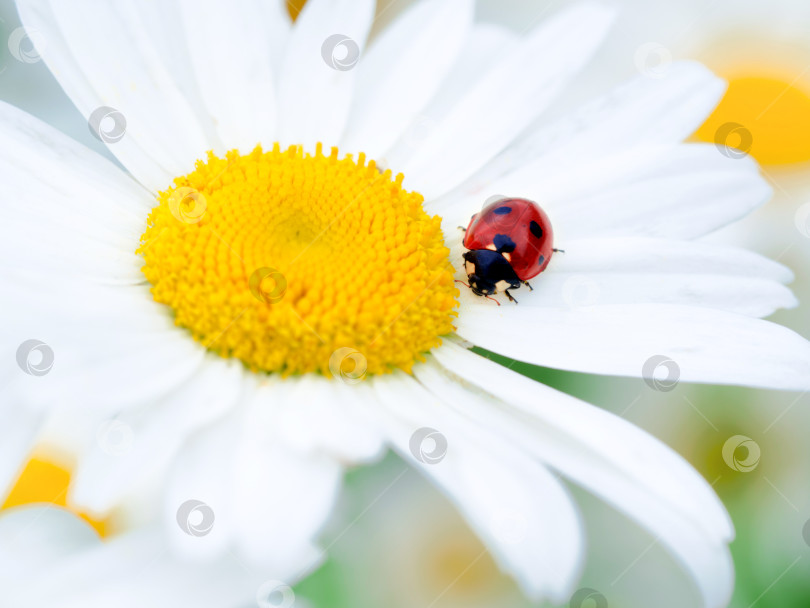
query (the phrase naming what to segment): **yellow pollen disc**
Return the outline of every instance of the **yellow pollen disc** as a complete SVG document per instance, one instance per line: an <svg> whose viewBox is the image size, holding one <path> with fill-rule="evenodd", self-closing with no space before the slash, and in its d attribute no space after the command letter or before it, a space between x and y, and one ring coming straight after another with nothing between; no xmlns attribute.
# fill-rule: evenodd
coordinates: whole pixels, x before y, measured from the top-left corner
<svg viewBox="0 0 810 608"><path fill-rule="evenodd" d="M0 509L6 509L18 506L37 504L48 504L59 507L67 508L66 499L71 479L71 475L69 470L47 459L36 457L32 457L26 464ZM111 520L96 518L86 513L68 509L89 523L98 533L102 538L109 535L111 526Z"/></svg>
<svg viewBox="0 0 810 608"><path fill-rule="evenodd" d="M358 378L399 368L407 370L429 350L441 343L440 336L451 332L458 292L438 216L428 216L422 208L423 196L401 189L403 176L378 171L373 160L366 165L364 156L339 158L336 148L326 157L318 144L315 154L305 154L299 146L283 151L277 145L267 153L259 147L246 156L232 150L223 160L212 153L189 174L176 179L174 187L160 194L158 204L151 212L139 251L146 262L142 270L152 286L153 298L173 309L176 324L189 330L194 339L224 357L237 357L253 370L287 374L313 372Z"/></svg>
<svg viewBox="0 0 810 608"><path fill-rule="evenodd" d="M749 134L736 129L736 139L723 142L732 147L743 149L764 165L778 165L810 161L810 96L805 88L794 79L788 80L776 76L739 76L730 80L727 92L714 112L694 135L700 140L713 143L724 125L735 123L742 126Z"/></svg>

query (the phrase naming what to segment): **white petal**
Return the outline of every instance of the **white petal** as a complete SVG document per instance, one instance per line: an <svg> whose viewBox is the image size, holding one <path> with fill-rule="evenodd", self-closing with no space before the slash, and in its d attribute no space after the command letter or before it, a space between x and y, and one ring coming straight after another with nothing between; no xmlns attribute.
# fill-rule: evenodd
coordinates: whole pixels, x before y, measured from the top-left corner
<svg viewBox="0 0 810 608"><path fill-rule="evenodd" d="M436 197L457 185L504 148L535 118L541 113L567 83L574 77L601 42L612 21L613 12L597 4L581 4L550 18L519 44L518 48L476 82L461 101L443 118L425 141L401 167L392 161L408 178L410 183L428 198Z"/></svg>
<svg viewBox="0 0 810 608"><path fill-rule="evenodd" d="M570 308L597 305L661 303L700 306L760 317L768 316L778 309L796 307L797 301L791 290L781 284L792 280L792 273L785 267L747 250L698 242L627 237L617 238L578 240L565 243L565 253L555 254L549 267L543 274L531 280L533 291L522 289L515 296L522 306ZM461 306L482 304L481 300L468 289L461 289ZM458 241L453 246L453 259L460 259L462 247ZM459 262L457 278L466 280Z"/></svg>
<svg viewBox="0 0 810 608"><path fill-rule="evenodd" d="M83 521L65 512L54 509L26 508L0 518L0 535L17 541L12 545L4 541L0 550L0 560L19 562L22 552L32 555L23 568L25 576L9 576L0 587L0 598L3 604L17 608L33 608L41 606L58 606L62 608L81 608L89 606L118 606L124 608L135 608L143 606L167 607L189 604L205 608L245 605L254 600L260 584L269 577L247 569L234 557L229 555L208 566L176 560L167 549L160 530L154 527L135 530L102 543ZM4 567L1 579L9 570Z"/></svg>
<svg viewBox="0 0 810 608"><path fill-rule="evenodd" d="M445 78L459 53L472 22L473 4L472 0L452 0L437 6L435 2L423 0L411 7L381 34L369 48L359 65L354 103L341 148L351 152L364 151L370 158L379 159L401 134L417 117L419 111L426 105Z"/></svg>
<svg viewBox="0 0 810 608"><path fill-rule="evenodd" d="M747 215L770 198L772 189L759 174L756 164L749 158L738 159L725 157L713 144L682 144L678 146L637 147L587 161L570 163L563 167L536 169L534 164L494 181L473 182L433 205L432 209L448 218L445 227L451 224L450 217L466 223L471 215L479 211L487 197L497 194L522 197L537 201L548 213L555 231L555 243L564 249L570 239L630 236L692 239L709 233Z"/></svg>
<svg viewBox="0 0 810 608"><path fill-rule="evenodd" d="M170 547L181 559L206 563L213 562L234 546L237 523L235 517L234 490L236 486L234 449L238 444L241 432L241 416L235 413L214 424L196 432L183 446L173 463L166 485L165 501L163 507L164 530ZM189 501L200 501L213 511L214 520L209 532L199 538L182 530L177 520L181 507Z"/></svg>
<svg viewBox="0 0 810 608"><path fill-rule="evenodd" d="M599 97L557 120L534 129L515 142L484 171L491 172L496 164L502 174L509 165L519 173L535 171L542 175L552 176L562 168L589 162L635 148L671 147L687 139L705 120L719 101L726 87L725 83L702 65L691 61L673 62L662 79L639 76Z"/></svg>
<svg viewBox="0 0 810 608"><path fill-rule="evenodd" d="M638 77L550 123L542 122L512 143L509 147L474 174L461 186L433 203L437 212L468 216L480 208L482 199L497 193L521 193L547 205L547 198L560 198L599 192L609 183L625 182L654 168L702 123L717 103L726 85L702 65L692 62L675 62L662 80ZM583 171L589 172L587 180L580 177Z"/></svg>
<svg viewBox="0 0 810 608"><path fill-rule="evenodd" d="M237 550L250 567L260 569L268 578L293 579L307 574L324 556L315 546L314 538L330 511L341 476L341 469L329 458L302 456L284 444L264 422L271 405L257 393L249 405L240 407L239 411L196 433L184 446L173 466L163 515L171 546L185 559L210 563L226 552ZM177 523L179 508L190 500L204 502L214 513L213 527L201 538L185 534Z"/></svg>
<svg viewBox="0 0 810 608"><path fill-rule="evenodd" d="M374 398L369 387L364 384L350 385L317 376L311 375L306 377L285 379L274 382L264 391L267 402L273 405L267 409L272 420L268 421L285 442L301 452L325 455L329 455L346 465L372 462L384 454L384 437L365 419L365 411L357 403Z"/></svg>
<svg viewBox="0 0 810 608"><path fill-rule="evenodd" d="M284 396L268 387L267 391L260 388L248 406L240 436L234 449L234 529L237 545L249 561L275 572L288 567L293 562L301 563L301 569L310 569L323 556L313 550L314 539L332 511L342 479L342 469L335 460L326 455L304 454L285 444L280 436L268 422L273 419L268 415L276 400L284 400Z"/></svg>
<svg viewBox="0 0 810 608"><path fill-rule="evenodd" d="M678 274L703 274L766 279L782 283L790 283L795 276L790 269L759 254L745 249L696 241L685 242L676 240L635 237L626 237L619 239L592 239L571 241L571 246L564 253L554 258L556 271L571 273L603 273L620 272L646 274L655 272L667 275Z"/></svg>
<svg viewBox="0 0 810 608"><path fill-rule="evenodd" d="M745 216L771 198L771 188L759 174L756 164L749 158L738 159L726 157L713 144L686 144L677 148L653 169L637 176L624 172L609 176L609 170L593 174L593 179L605 188L595 193L568 195L563 188L548 197L554 224L565 238L578 238L586 236L653 236L663 238L693 238L707 234ZM577 171L576 180L582 179L588 170ZM541 193L537 200L546 199ZM538 183L538 194L543 184Z"/></svg>
<svg viewBox="0 0 810 608"><path fill-rule="evenodd" d="M698 584L706 606L713 608L724 606L733 587L733 567L726 544L733 538L733 529L727 513L708 484L681 457L658 440L617 416L551 389L452 344L434 351L435 358L454 376L470 384L464 389L460 383L445 385L446 403L460 414L507 438L511 444L527 451L622 511L648 530L680 560ZM476 386L486 393L477 392L468 386Z"/></svg>
<svg viewBox="0 0 810 608"><path fill-rule="evenodd" d="M196 374L164 398L124 412L114 418L99 421L86 451L80 455L79 462L73 476L69 498L72 504L86 511L97 513L106 513L126 496L154 478L162 476L187 435L224 414L242 398L243 367L240 362L232 359L226 361L210 352Z"/></svg>
<svg viewBox="0 0 810 608"><path fill-rule="evenodd" d="M126 121L125 135L109 145L111 152L145 185L153 189L167 188L175 176L191 171L195 160L203 157L206 150L216 147L206 135L199 116L177 85L177 81L166 65L173 57L160 54L166 47L154 41L165 36L177 36L176 23L167 18L161 31L155 32L144 25L158 23L141 14L137 4L125 3L110 4L85 1L68 7L62 2L38 3L25 0L17 5L24 26L39 31L46 42L41 50L42 57L84 117L88 120L99 107L107 106L119 111ZM104 131L113 128L102 124ZM119 118L116 128L123 125Z"/></svg>
<svg viewBox="0 0 810 608"><path fill-rule="evenodd" d="M191 61L203 101L214 122L219 138L224 143L224 151L238 148L243 154L251 151L258 143L271 147L275 139L276 107L272 47L280 18L268 22L265 10L266 1L256 0L240 2L237 10L223 10L222 4L215 0L198 1L182 0L181 5Z"/></svg>
<svg viewBox="0 0 810 608"><path fill-rule="evenodd" d="M111 415L129 407L141 405L161 397L178 387L200 367L206 351L183 331L172 326L170 315L156 303L149 301L146 289L128 288L134 291L94 300L95 293L89 292L88 305L82 310L76 300L66 299L61 303L67 310L55 309L52 302L32 302L29 317L16 328L9 343L16 347L28 339L36 338L45 342L54 354L53 368L41 377L26 376L20 380L20 399L34 407L92 410ZM120 303L121 309L113 308Z"/></svg>
<svg viewBox="0 0 810 608"><path fill-rule="evenodd" d="M581 528L576 509L567 492L555 477L514 446L476 424L471 423L446 408L439 380L429 382L426 389L402 373L373 379L376 392L390 414L378 416L390 435L393 447L431 479L451 498L504 570L516 577L526 593L536 598L542 597L562 601L571 591L579 572L583 555ZM422 463L412 454L411 437L424 426L437 430L446 440L446 454L437 462ZM439 445L432 443L422 446L430 456Z"/></svg>
<svg viewBox="0 0 810 608"><path fill-rule="evenodd" d="M557 368L591 373L640 377L654 355L672 359L677 364L681 381L750 386L790 390L807 390L810 386L810 342L788 329L773 323L740 315L696 307L658 304L610 305L563 309L546 307L539 315L537 307L499 306L488 303L462 307L458 321L458 334L476 345L522 361Z"/></svg>
<svg viewBox="0 0 810 608"><path fill-rule="evenodd" d="M36 275L43 284L68 275L74 280L76 276L107 284L138 283L145 281L140 269L142 262L135 253L153 197L116 166L40 121L12 106L0 102L0 136L5 143L0 153L0 176L7 195L0 207L0 270L10 270L27 276ZM34 230L39 238L30 238Z"/></svg>
<svg viewBox="0 0 810 608"><path fill-rule="evenodd" d="M9 389L4 385L0 391L0 421L0 487L0 504L16 480L33 447L43 423L43 416L42 412L31 410L15 402Z"/></svg>
<svg viewBox="0 0 810 608"><path fill-rule="evenodd" d="M345 58L349 63L355 59L355 51L361 58L374 12L374 0L310 0L301 12L291 33L279 81L279 140L283 146L302 144L309 147L320 141L327 147L338 143L343 132L350 108L354 85L355 72L353 68L344 70L333 68L321 54L331 57L333 49L339 61L341 52L350 53ZM345 41L336 47L338 37Z"/></svg>
<svg viewBox="0 0 810 608"><path fill-rule="evenodd" d="M15 597L14 588L23 595L31 590L25 590L20 580L31 581L79 553L98 545L100 540L96 532L84 521L62 508L51 506L34 506L30 507L17 507L3 512L0 518L0 598L4 606L18 605L8 603L9 597L2 592L10 592L11 597Z"/></svg>

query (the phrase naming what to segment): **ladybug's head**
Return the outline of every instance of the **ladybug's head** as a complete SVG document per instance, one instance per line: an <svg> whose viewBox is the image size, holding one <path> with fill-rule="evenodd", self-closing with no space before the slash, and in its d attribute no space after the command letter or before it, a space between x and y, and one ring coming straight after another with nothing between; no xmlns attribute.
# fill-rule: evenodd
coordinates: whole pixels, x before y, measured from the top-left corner
<svg viewBox="0 0 810 608"><path fill-rule="evenodd" d="M497 290L495 284L482 278L475 274L470 274L468 277L470 287L474 294L481 296L486 296L494 294Z"/></svg>
<svg viewBox="0 0 810 608"><path fill-rule="evenodd" d="M511 287L519 287L519 281L509 263L500 253L485 249L467 251L463 255L465 262L465 269L471 290L477 295L482 296L492 295Z"/></svg>

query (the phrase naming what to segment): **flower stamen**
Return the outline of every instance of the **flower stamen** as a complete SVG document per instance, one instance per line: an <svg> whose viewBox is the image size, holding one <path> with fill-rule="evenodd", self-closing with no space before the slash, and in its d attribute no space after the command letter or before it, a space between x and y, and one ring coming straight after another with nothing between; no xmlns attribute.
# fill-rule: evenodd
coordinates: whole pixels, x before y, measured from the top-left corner
<svg viewBox="0 0 810 608"><path fill-rule="evenodd" d="M427 351L441 343L440 336L451 332L457 293L439 216L429 217L422 208L423 196L402 189L403 176L379 171L373 160L366 164L364 155L339 157L335 147L327 157L319 144L314 155L294 146L282 152L277 144L267 153L259 147L246 156L232 150L223 159L209 152L207 161L198 161L194 172L176 179L174 187L160 194L158 204L152 211L138 251L144 258L143 272L152 285L153 298L173 309L176 324L189 330L195 340L223 356L240 358L250 369L283 373L328 372L331 356L342 347L362 353L368 374L379 374L398 368L408 371Z"/></svg>

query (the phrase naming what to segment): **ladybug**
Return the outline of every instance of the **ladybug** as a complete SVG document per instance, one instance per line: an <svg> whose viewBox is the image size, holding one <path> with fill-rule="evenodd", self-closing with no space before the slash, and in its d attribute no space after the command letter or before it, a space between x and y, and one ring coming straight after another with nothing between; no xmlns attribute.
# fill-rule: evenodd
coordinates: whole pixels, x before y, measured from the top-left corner
<svg viewBox="0 0 810 608"><path fill-rule="evenodd" d="M538 275L548 266L553 252L560 251L553 248L553 233L549 217L535 202L521 198L498 198L484 206L480 213L473 215L464 235L463 244L468 250L463 255L470 288L477 295L486 297L503 291L511 301L517 303L508 289L518 289L522 284L532 289L528 280Z"/></svg>

